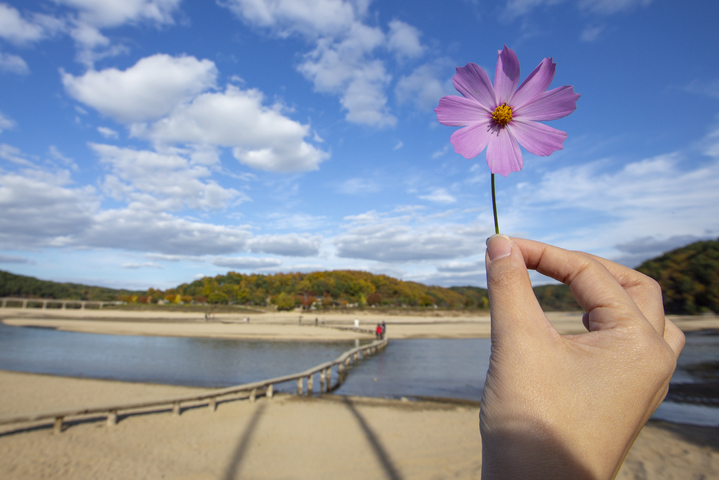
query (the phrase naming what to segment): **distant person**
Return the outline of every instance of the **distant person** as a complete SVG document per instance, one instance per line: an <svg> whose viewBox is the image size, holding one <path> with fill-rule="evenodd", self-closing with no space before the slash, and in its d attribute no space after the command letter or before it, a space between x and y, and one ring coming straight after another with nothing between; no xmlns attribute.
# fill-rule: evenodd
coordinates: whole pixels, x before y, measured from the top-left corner
<svg viewBox="0 0 719 480"><path fill-rule="evenodd" d="M383 320L381 324L382 330L382 338L384 338L386 331L386 322Z"/></svg>
<svg viewBox="0 0 719 480"><path fill-rule="evenodd" d="M318 319L316 316L315 323L316 328L318 325Z"/></svg>
<svg viewBox="0 0 719 480"><path fill-rule="evenodd" d="M354 321L354 328L357 329L359 328L359 321L360 320L356 319Z"/></svg>
<svg viewBox="0 0 719 480"><path fill-rule="evenodd" d="M482 440L482 480L511 479L609 479L614 478L643 426L666 395L669 382L685 342L683 333L665 317L660 287L654 280L634 270L589 254L570 251L536 242L499 235L488 238L485 258L491 314L491 357L481 400L480 429ZM528 268L568 284L584 311L583 322L589 333L565 336L560 335L545 316L532 290Z"/></svg>
<svg viewBox="0 0 719 480"><path fill-rule="evenodd" d="M378 340L382 338L382 328L380 324L377 324L376 331L376 339Z"/></svg>

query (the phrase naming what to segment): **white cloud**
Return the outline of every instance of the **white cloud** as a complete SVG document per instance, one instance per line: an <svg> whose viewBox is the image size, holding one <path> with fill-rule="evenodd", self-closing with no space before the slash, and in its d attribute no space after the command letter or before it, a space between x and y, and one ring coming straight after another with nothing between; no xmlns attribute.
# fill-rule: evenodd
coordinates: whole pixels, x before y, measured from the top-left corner
<svg viewBox="0 0 719 480"><path fill-rule="evenodd" d="M151 262L146 262L141 264L131 263L126 263L121 265L121 268L132 269L149 268L160 269L164 269L165 267L159 264Z"/></svg>
<svg viewBox="0 0 719 480"><path fill-rule="evenodd" d="M295 0L227 0L220 3L227 7L240 18L252 25L271 28L280 36L286 36L292 33L299 33L308 37L315 37L325 35L336 35L350 27L357 17L361 17L365 14L369 1L317 0L306 0L299 2Z"/></svg>
<svg viewBox="0 0 719 480"><path fill-rule="evenodd" d="M105 189L115 198L141 203L146 208L153 211L164 210L178 211L184 208L207 210L217 210L225 208L231 201L245 197L235 189L226 189L209 179L211 171L205 165L194 165L183 156L122 148L109 145L90 144L91 148L100 156L101 162L110 166L112 173L105 178Z"/></svg>
<svg viewBox="0 0 719 480"><path fill-rule="evenodd" d="M485 273L485 264L484 259L467 262L449 262L444 264L440 264L436 267L438 272L449 273Z"/></svg>
<svg viewBox="0 0 719 480"><path fill-rule="evenodd" d="M0 71L4 71L17 74L29 74L29 68L24 60L19 56L2 52L0 52Z"/></svg>
<svg viewBox="0 0 719 480"><path fill-rule="evenodd" d="M344 194L353 195L359 194L374 193L379 191L380 187L376 181L362 178L351 178L337 185L337 191Z"/></svg>
<svg viewBox="0 0 719 480"><path fill-rule="evenodd" d="M62 28L62 22L49 16L40 14L31 14L29 19L22 16L18 10L4 3L0 3L0 37L13 43L20 44L25 44L41 40L53 34L57 31Z"/></svg>
<svg viewBox="0 0 719 480"><path fill-rule="evenodd" d="M0 255L0 263L4 263L27 264L33 264L36 263L32 260L24 257L16 256L4 255Z"/></svg>
<svg viewBox="0 0 719 480"><path fill-rule="evenodd" d="M212 260L211 264L221 267L233 268L243 270L248 270L273 267L277 267L281 265L282 262L276 259L268 258L238 257L219 257Z"/></svg>
<svg viewBox="0 0 719 480"><path fill-rule="evenodd" d="M112 129L106 127L100 126L101 127L97 127L97 130L103 137L108 138L113 138L115 139L119 137L118 132Z"/></svg>
<svg viewBox="0 0 719 480"><path fill-rule="evenodd" d="M32 167L34 166L34 163L27 159L25 154L21 150L16 147L10 145L4 144L0 144L0 158L20 165Z"/></svg>
<svg viewBox="0 0 719 480"><path fill-rule="evenodd" d="M436 203L443 204L447 204L454 203L457 201L455 197L449 193L443 188L434 188L429 194L420 196L420 198Z"/></svg>
<svg viewBox="0 0 719 480"><path fill-rule="evenodd" d="M613 260L631 267L636 267L644 260L655 257L672 250L711 237L707 236L700 237L693 235L677 235L669 237L653 237L651 236L635 238L613 246L623 254Z"/></svg>
<svg viewBox="0 0 719 480"><path fill-rule="evenodd" d="M372 58L372 51L385 44L386 39L381 29L355 22L341 40L321 39L314 50L306 55L304 60L298 67L299 71L315 85L315 91L340 95L341 106L347 111L346 118L349 122L378 127L394 126L397 120L390 112L386 104L387 100L384 90L391 79L382 61Z"/></svg>
<svg viewBox="0 0 719 480"><path fill-rule="evenodd" d="M277 230L313 230L327 225L327 219L323 216L317 216L301 213L294 214L278 213L275 213L267 215L267 221L262 223L265 225Z"/></svg>
<svg viewBox="0 0 719 480"><path fill-rule="evenodd" d="M392 217L369 212L362 216L346 217L354 222L348 229L347 233L339 235L333 242L337 249L337 257L371 260L393 263L412 262L431 260L450 260L470 256L484 251L484 241L491 232L490 227L477 224L438 224L422 222L415 224L411 216Z"/></svg>
<svg viewBox="0 0 719 480"><path fill-rule="evenodd" d="M602 15L609 15L623 11L627 11L639 7L645 7L651 4L652 0L576 0L577 8L582 11ZM510 17L515 17L527 14L536 8L554 6L562 3L566 0L507 0L505 9L505 13Z"/></svg>
<svg viewBox="0 0 719 480"><path fill-rule="evenodd" d="M451 144L446 144L443 148L432 153L431 157L432 159L436 159L441 157L445 155L450 149L452 147Z"/></svg>
<svg viewBox="0 0 719 480"><path fill-rule="evenodd" d="M262 253L296 257L303 257L314 256L318 254L322 242L322 238L317 236L290 234L284 235L267 235L255 237L248 242L248 249L254 253Z"/></svg>
<svg viewBox="0 0 719 480"><path fill-rule="evenodd" d="M645 7L652 3L652 0L579 0L579 9L605 15L613 14L621 11L630 10L637 7Z"/></svg>
<svg viewBox="0 0 719 480"><path fill-rule="evenodd" d="M95 216L90 227L78 231L72 239L72 244L98 248L112 248L133 251L162 253L172 255L216 255L236 253L244 251L246 242L252 235L244 229L230 227L181 219L166 213L155 213L144 210L139 207L132 208L102 211Z"/></svg>
<svg viewBox="0 0 719 480"><path fill-rule="evenodd" d="M59 162L64 166L70 168L75 171L78 170L78 166L73 159L66 156L54 145L49 145L48 152L51 158Z"/></svg>
<svg viewBox="0 0 719 480"><path fill-rule="evenodd" d="M589 25L583 30L581 34L580 39L585 42L592 42L596 41L601 33L604 29L604 26L599 26Z"/></svg>
<svg viewBox="0 0 719 480"><path fill-rule="evenodd" d="M398 141L393 148L394 151L401 149L403 147L403 143L402 141Z"/></svg>
<svg viewBox="0 0 719 480"><path fill-rule="evenodd" d="M388 45L388 38L380 28L369 26L361 22L369 4L369 0L311 0L300 2L292 0L227 0L221 4L228 7L242 20L252 25L268 28L280 37L298 34L315 45L314 49L306 55L297 70L313 83L316 91L340 96L341 107L347 112L346 118L349 122L381 128L395 125L397 120L387 106L385 89L392 77L387 73L384 63L374 57L373 50L380 48L391 48L400 56L416 56L422 49L417 38L420 33L413 27L397 20L390 25L392 43Z"/></svg>
<svg viewBox="0 0 719 480"><path fill-rule="evenodd" d="M123 71L113 68L100 71L90 70L83 75L76 77L64 72L60 73L67 93L81 102L118 121L125 123L154 120L167 114L179 104L190 100L198 94L215 85L217 70L213 62L208 60L199 60L190 56L172 57L163 53L140 59L135 65Z"/></svg>
<svg viewBox="0 0 719 480"><path fill-rule="evenodd" d="M197 96L191 103L178 106L167 117L149 125L134 125L131 129L132 135L145 137L160 143L195 143L233 147L233 154L241 163L260 170L280 172L309 171L318 169L320 163L330 156L303 140L309 135L309 126L301 124L282 115L281 106L277 104L271 107L264 106L262 93L253 89L244 91L229 84L224 93L207 93Z"/></svg>
<svg viewBox="0 0 719 480"><path fill-rule="evenodd" d="M389 50L395 53L399 59L408 58L416 58L422 56L425 50L419 38L421 34L418 29L404 22L398 20L394 20L389 23L390 30L388 36L387 46Z"/></svg>
<svg viewBox="0 0 719 480"><path fill-rule="evenodd" d="M556 170L547 175L536 185L529 185L512 195L512 204L505 216L505 231L511 231L516 224L526 231L541 231L547 228L547 218L555 218L555 224L571 224L572 228L564 232L562 240L565 247L586 249L596 254L626 262L633 265L659 252L646 251L646 256L619 247L641 239L645 243L675 242L671 239L679 234L701 238L719 233L719 218L716 207L719 203L719 189L716 182L719 177L719 156L703 162L689 161L683 153L673 153L628 163L618 169L610 169L604 160ZM554 236L545 239L552 242Z"/></svg>
<svg viewBox="0 0 719 480"><path fill-rule="evenodd" d="M0 112L0 132L1 134L3 130L12 128L15 126L15 122L10 119L6 117Z"/></svg>
<svg viewBox="0 0 719 480"><path fill-rule="evenodd" d="M177 262L185 260L192 261L196 261L203 262L204 260L201 256L181 255L175 255L155 253L146 253L145 257L156 260L171 262Z"/></svg>
<svg viewBox="0 0 719 480"><path fill-rule="evenodd" d="M70 188L66 186L70 181L69 171L50 173L29 170L19 174L12 173L0 175L0 209L3 213L0 217L0 249L18 248L23 249L39 246L58 246L63 244L74 235L88 227L93 222L93 215L99 204L95 189L89 186L81 188Z"/></svg>
<svg viewBox="0 0 719 480"><path fill-rule="evenodd" d="M445 61L439 61L422 65L418 67L410 74L399 79L395 88L395 94L399 104L411 102L418 110L430 112L438 105L440 98L453 92L447 91L446 82L440 80L440 72L447 71L444 67Z"/></svg>
<svg viewBox="0 0 719 480"><path fill-rule="evenodd" d="M710 97L719 98L719 80L708 81L704 81L694 80L682 89L688 92L693 93L710 96Z"/></svg>
<svg viewBox="0 0 719 480"><path fill-rule="evenodd" d="M172 13L178 6L181 0L55 0L56 3L63 4L78 10L80 21L98 27L113 27L129 23L141 21L149 21L159 24L173 23Z"/></svg>
<svg viewBox="0 0 719 480"><path fill-rule="evenodd" d="M111 41L101 33L101 29L118 27L127 24L147 23L157 25L174 24L172 15L179 5L180 0L54 0L58 3L67 6L75 11L70 21L70 34L78 46L78 60L90 66L93 62L107 56L113 56L126 52L127 48L120 44L111 45Z"/></svg>
<svg viewBox="0 0 719 480"><path fill-rule="evenodd" d="M554 5L562 3L565 0L507 0L505 10L506 14L512 17L523 15L528 13L532 10L537 7Z"/></svg>

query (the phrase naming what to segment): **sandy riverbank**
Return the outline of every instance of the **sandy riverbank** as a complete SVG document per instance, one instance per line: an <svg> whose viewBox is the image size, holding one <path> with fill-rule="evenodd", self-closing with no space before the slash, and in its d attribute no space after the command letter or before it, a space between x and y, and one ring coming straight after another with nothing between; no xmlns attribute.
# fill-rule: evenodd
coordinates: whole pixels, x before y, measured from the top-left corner
<svg viewBox="0 0 719 480"><path fill-rule="evenodd" d="M312 399L281 395L272 400L261 398L255 404L245 400L222 403L214 413L205 408L188 409L178 418L167 412L120 417L118 425L108 428L103 421L72 423L60 435L52 435L49 422L35 428L0 427L0 479L52 479L224 479L244 478L267 479L308 478L319 479L354 478L399 479L478 478L481 466L481 445L478 430L478 406L327 396ZM645 427L619 475L619 479L660 479L719 478L719 442L714 430L654 422ZM200 389L44 376L0 371L0 415L88 403L101 405L110 401L158 397Z"/></svg>
<svg viewBox="0 0 719 480"><path fill-rule="evenodd" d="M372 338L370 334L324 327L353 327L355 318L360 321L360 328L373 330L377 323L387 321L388 336L395 339L410 338L488 338L490 333L490 319L488 315L479 316L443 315L439 313L429 316L385 316L359 311L354 314L308 313L270 313L250 315L250 323L242 323L245 315L229 314L219 314L206 321L203 313L193 313L158 311L77 310L9 309L0 309L0 319L8 325L49 327L65 330L107 334L214 337L280 340L342 340L358 338ZM561 334L585 333L580 312L548 312L547 316ZM669 316L683 331L688 331L719 327L719 316ZM315 317L319 325L315 329ZM301 314L302 324L298 321Z"/></svg>

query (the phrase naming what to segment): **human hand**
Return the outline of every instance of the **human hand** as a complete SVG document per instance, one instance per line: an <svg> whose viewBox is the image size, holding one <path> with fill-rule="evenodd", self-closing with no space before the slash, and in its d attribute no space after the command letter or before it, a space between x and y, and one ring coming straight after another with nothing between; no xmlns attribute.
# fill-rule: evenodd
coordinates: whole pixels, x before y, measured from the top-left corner
<svg viewBox="0 0 719 480"><path fill-rule="evenodd" d="M666 395L677 358L684 345L684 335L674 324L665 318L660 287L654 280L634 270L588 254L569 251L536 242L496 235L488 240L486 262L491 311L491 359L482 399L480 421L483 449L482 479L537 479L541 478L606 479L614 477L643 426ZM585 313L583 320L589 332L578 335L561 336L547 319L534 295L528 274L528 268L568 284Z"/></svg>

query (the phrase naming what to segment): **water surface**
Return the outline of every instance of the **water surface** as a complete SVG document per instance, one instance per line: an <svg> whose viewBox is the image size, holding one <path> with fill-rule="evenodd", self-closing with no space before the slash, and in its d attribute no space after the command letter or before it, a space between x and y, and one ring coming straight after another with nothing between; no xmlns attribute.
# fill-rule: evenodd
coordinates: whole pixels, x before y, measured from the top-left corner
<svg viewBox="0 0 719 480"><path fill-rule="evenodd" d="M8 326L0 323L0 369L65 376L204 387L223 387L258 381L299 372L335 358L356 345L354 341L312 342L297 342L204 338L111 335L60 331L44 328Z"/></svg>

